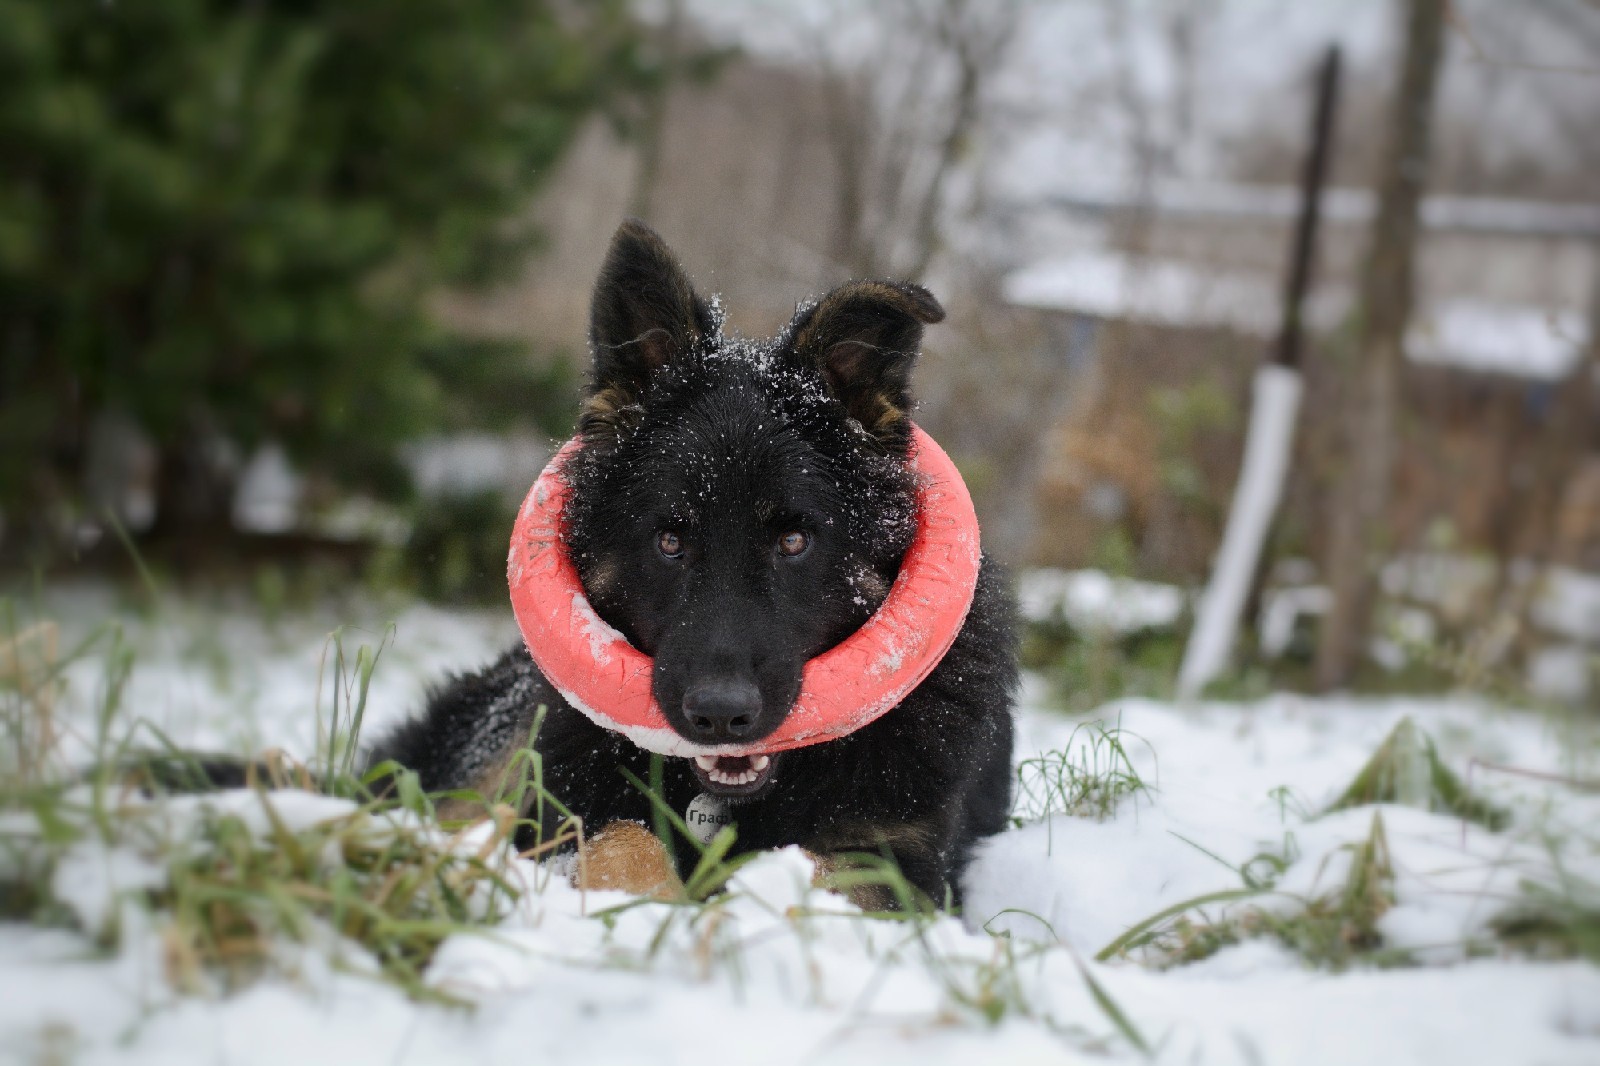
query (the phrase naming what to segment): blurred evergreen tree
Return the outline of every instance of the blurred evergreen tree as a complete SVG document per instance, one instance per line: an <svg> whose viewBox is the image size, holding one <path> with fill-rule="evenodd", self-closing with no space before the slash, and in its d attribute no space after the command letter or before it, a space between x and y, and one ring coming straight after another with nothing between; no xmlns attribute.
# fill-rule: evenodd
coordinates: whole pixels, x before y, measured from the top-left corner
<svg viewBox="0 0 1600 1066"><path fill-rule="evenodd" d="M232 486L212 483L219 440L245 448L275 437L308 469L374 487L398 488L396 443L482 412L510 419L542 396L538 374L516 345L452 336L429 318L425 296L441 286L479 286L507 276L536 238L516 217L586 116L601 108L618 115L661 86L640 29L623 0L275 0L0 0L0 460L0 505L14 531L78 496L88 427L99 413L130 417L159 448L158 525L223 529Z"/></svg>

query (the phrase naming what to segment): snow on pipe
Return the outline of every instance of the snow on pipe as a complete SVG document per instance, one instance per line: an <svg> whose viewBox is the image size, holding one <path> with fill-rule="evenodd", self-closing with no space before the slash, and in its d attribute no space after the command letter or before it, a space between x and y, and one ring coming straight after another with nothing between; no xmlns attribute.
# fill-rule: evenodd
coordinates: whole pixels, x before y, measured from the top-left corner
<svg viewBox="0 0 1600 1066"><path fill-rule="evenodd" d="M1276 364L1267 364L1257 370L1253 384L1253 401L1239 481L1234 493L1223 540L1208 584L1198 606L1194 626L1179 673L1178 695L1186 699L1196 697L1226 666L1271 521L1280 500L1288 468L1303 386L1299 371Z"/></svg>

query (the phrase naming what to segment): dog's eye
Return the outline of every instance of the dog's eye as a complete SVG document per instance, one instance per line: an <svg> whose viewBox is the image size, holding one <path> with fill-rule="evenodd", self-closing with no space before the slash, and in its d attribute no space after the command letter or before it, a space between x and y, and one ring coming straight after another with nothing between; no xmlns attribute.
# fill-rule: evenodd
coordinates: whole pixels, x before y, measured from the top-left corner
<svg viewBox="0 0 1600 1066"><path fill-rule="evenodd" d="M809 548L811 541L809 535L801 531L790 531L780 538L778 542L778 550L781 555L792 558L800 556Z"/></svg>
<svg viewBox="0 0 1600 1066"><path fill-rule="evenodd" d="M679 559L683 553L683 547L680 537L672 531L661 531L658 535L657 543L658 549L665 558L672 559Z"/></svg>

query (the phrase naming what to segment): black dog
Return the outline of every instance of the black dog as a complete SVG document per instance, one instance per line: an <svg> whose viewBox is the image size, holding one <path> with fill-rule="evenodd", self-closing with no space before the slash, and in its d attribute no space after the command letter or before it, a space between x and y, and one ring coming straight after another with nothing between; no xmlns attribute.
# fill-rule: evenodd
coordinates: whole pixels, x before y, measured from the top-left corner
<svg viewBox="0 0 1600 1066"><path fill-rule="evenodd" d="M944 311L927 291L911 283L847 283L799 313L780 336L762 343L722 337L719 314L695 290L660 237L639 222L627 222L613 240L593 298L593 379L579 425L585 445L564 472L572 488L564 540L596 612L654 660L653 693L675 731L695 743L757 743L780 725L798 694L803 664L858 629L886 596L915 528L915 486L908 468L908 378L925 324L941 321ZM1011 702L1017 679L1014 607L993 564L985 559L969 616L949 653L927 679L887 715L846 737L765 757L665 760L663 798L679 812L700 792L733 801L738 852L798 844L823 857L889 852L909 882L936 902L955 897L973 842L1002 828L1010 799ZM648 779L650 755L566 705L519 645L482 672L457 678L434 696L424 715L386 738L371 755L416 770L426 790L472 789L493 796L543 705L548 712L537 735L546 789L595 831L616 820L651 821L651 804L619 769ZM857 893L878 907L892 903L885 894Z"/></svg>

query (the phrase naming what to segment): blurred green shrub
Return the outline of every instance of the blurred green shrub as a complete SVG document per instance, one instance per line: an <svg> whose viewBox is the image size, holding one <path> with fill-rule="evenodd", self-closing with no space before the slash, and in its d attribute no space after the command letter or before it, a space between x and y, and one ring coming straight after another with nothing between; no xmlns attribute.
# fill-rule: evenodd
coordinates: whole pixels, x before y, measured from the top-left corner
<svg viewBox="0 0 1600 1066"><path fill-rule="evenodd" d="M506 562L511 524L516 514L516 505L496 489L428 498L416 506L412 530L402 552L404 578L418 593L433 601L449 603L507 603Z"/></svg>
<svg viewBox="0 0 1600 1066"><path fill-rule="evenodd" d="M1110 701L1126 697L1171 698L1188 626L1143 626L1125 632L1099 628L1080 628L1058 616L1026 624L1023 631L1022 660L1024 667L1040 672L1049 683L1060 706L1072 713L1091 711Z"/></svg>
<svg viewBox="0 0 1600 1066"><path fill-rule="evenodd" d="M587 115L602 109L621 120L663 82L659 64L623 0L415 0L244 4L214 1L0 0L0 155L7 171L0 198L0 506L12 525L68 504L79 491L88 425L107 410L130 417L159 449L158 523L182 516L182 479L219 440L247 449L267 437L281 441L302 469L365 485L391 484L395 444L522 395L539 384L517 345L454 336L429 316L427 295L443 286L479 286L509 275L537 238L519 215Z"/></svg>

